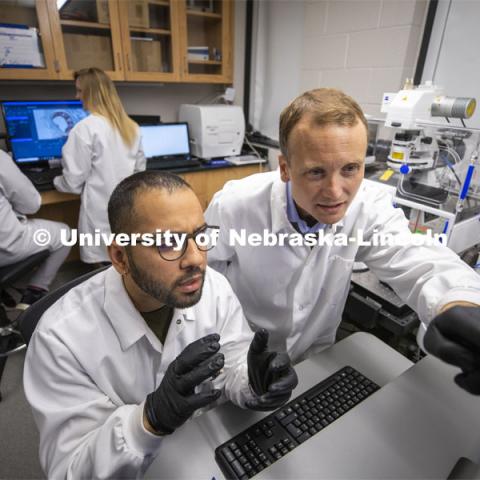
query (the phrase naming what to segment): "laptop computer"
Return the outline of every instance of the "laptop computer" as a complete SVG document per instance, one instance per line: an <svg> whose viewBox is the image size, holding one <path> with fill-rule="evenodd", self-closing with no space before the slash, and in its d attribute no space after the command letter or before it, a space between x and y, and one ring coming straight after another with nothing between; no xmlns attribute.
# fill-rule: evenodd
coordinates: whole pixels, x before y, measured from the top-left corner
<svg viewBox="0 0 480 480"><path fill-rule="evenodd" d="M157 125L141 126L140 127L144 152L147 159L147 169L163 169L170 170L178 168L201 166L201 164L198 160L192 159L189 139L188 124L185 122L177 123L165 123Z"/></svg>
<svg viewBox="0 0 480 480"><path fill-rule="evenodd" d="M69 133L76 123L84 118L89 114L83 109L81 101L75 100L61 100L59 101L6 101L2 103L2 109L7 135L7 147L11 151L12 157L23 173L27 175L38 190L49 190L53 188L53 178L61 173L61 169L58 165L62 155L62 148L66 141ZM56 163L57 167L52 168Z"/></svg>

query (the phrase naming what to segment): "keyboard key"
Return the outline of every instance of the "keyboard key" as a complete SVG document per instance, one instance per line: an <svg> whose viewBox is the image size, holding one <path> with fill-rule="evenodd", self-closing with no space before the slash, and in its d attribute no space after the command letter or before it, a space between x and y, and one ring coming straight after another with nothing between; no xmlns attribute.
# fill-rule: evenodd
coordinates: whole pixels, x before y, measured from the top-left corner
<svg viewBox="0 0 480 480"><path fill-rule="evenodd" d="M275 414L275 418L278 418L276 419L280 420L287 416L286 415L283 411L281 411Z"/></svg>
<svg viewBox="0 0 480 480"><path fill-rule="evenodd" d="M292 413L285 417L286 418L281 419L281 424L285 426L287 425L297 418L297 413L293 412Z"/></svg>
<svg viewBox="0 0 480 480"><path fill-rule="evenodd" d="M289 424L287 427L288 432L295 438L299 436L303 433L303 431L292 424Z"/></svg>
<svg viewBox="0 0 480 480"><path fill-rule="evenodd" d="M297 438L297 441L300 443L302 443L307 440L311 436L310 433L306 432L304 432L301 436Z"/></svg>
<svg viewBox="0 0 480 480"><path fill-rule="evenodd" d="M240 461L235 460L235 461L231 463L231 465L235 472L239 477L243 476L246 472L245 471L239 462Z"/></svg>
<svg viewBox="0 0 480 480"><path fill-rule="evenodd" d="M232 454L231 450L227 447L226 447L222 449L222 452L225 457L230 463L234 461L235 460L235 456Z"/></svg>

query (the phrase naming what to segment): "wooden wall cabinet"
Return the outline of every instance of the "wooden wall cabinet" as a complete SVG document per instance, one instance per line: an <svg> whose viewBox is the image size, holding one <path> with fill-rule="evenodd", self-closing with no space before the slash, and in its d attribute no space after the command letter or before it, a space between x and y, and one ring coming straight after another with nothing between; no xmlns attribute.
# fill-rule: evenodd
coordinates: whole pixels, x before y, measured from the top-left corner
<svg viewBox="0 0 480 480"><path fill-rule="evenodd" d="M120 80L124 79L120 30L118 18L118 4L116 0L68 0L62 4L56 0L46 0L48 5L50 23L58 69L58 78L62 80L72 80L74 70L95 66L106 71L112 80Z"/></svg>
<svg viewBox="0 0 480 480"><path fill-rule="evenodd" d="M180 80L179 35L178 0L133 0L119 2L120 22L122 37L122 46L126 68L125 79L133 81L157 81L174 82Z"/></svg>
<svg viewBox="0 0 480 480"><path fill-rule="evenodd" d="M217 83L232 83L233 76L233 0L183 0L178 2L180 11L182 75L182 80L186 82Z"/></svg>
<svg viewBox="0 0 480 480"><path fill-rule="evenodd" d="M15 23L37 28L45 66L41 68L0 68L0 79L48 79L71 80L75 70L92 66L103 68L114 81L231 83L233 76L233 0L67 0L63 2L56 0L0 0L0 23Z"/></svg>
<svg viewBox="0 0 480 480"><path fill-rule="evenodd" d="M21 2L0 0L0 23L18 25L37 29L39 50L43 61L43 66L22 68L19 64L19 61L13 56L12 51L8 52L8 48L4 50L0 51L0 79L13 80L21 79L34 80L47 80L57 78L54 50L50 27L47 5L45 1L31 0L26 0Z"/></svg>

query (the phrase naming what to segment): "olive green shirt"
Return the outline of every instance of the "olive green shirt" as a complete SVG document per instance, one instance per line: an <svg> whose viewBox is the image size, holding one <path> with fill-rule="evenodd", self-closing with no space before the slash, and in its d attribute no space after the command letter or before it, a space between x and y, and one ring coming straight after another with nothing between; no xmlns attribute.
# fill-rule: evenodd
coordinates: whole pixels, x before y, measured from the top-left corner
<svg viewBox="0 0 480 480"><path fill-rule="evenodd" d="M155 334L162 344L164 344L168 331L173 315L173 308L165 305L160 308L156 310L149 312L140 312L140 313L146 322L149 327Z"/></svg>

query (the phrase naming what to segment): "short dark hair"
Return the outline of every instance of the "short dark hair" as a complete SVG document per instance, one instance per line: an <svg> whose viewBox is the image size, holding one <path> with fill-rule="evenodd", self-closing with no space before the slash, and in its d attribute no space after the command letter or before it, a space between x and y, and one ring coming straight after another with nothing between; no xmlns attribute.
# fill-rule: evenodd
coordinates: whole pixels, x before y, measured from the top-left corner
<svg viewBox="0 0 480 480"><path fill-rule="evenodd" d="M305 92L293 100L282 112L280 116L279 135L280 148L283 155L288 159L288 139L293 129L305 115L310 114L313 125L320 126L335 125L353 127L359 122L363 124L368 132L368 126L367 121L360 106L354 99L338 89L328 88L320 88Z"/></svg>
<svg viewBox="0 0 480 480"><path fill-rule="evenodd" d="M113 234L126 233L133 233L135 222L138 217L134 207L136 197L138 193L149 190L165 190L170 194L177 190L186 188L191 189L191 187L184 179L177 175L169 172L153 171L143 171L134 174L124 179L117 185L109 199L108 208L108 215L111 231Z"/></svg>

